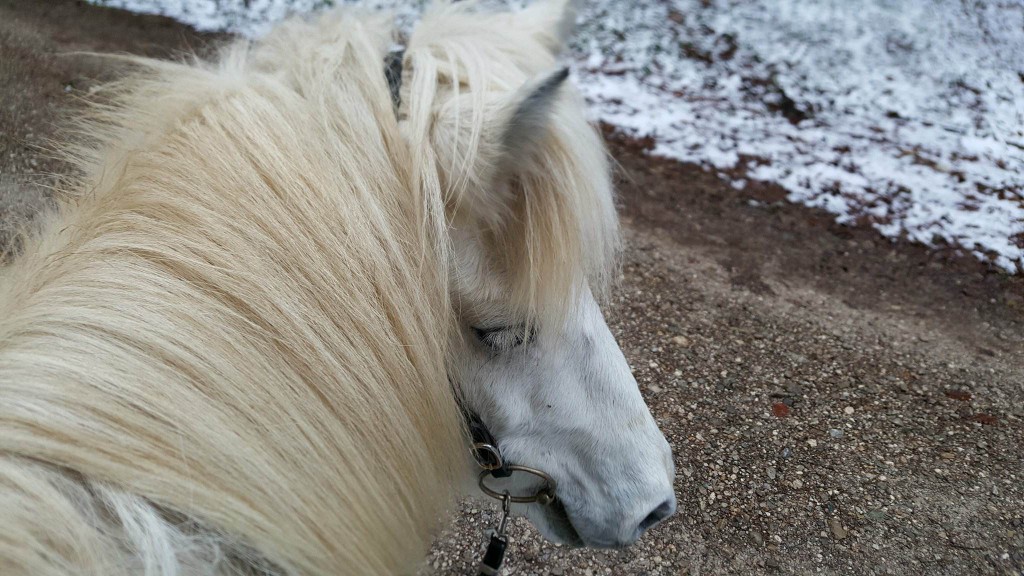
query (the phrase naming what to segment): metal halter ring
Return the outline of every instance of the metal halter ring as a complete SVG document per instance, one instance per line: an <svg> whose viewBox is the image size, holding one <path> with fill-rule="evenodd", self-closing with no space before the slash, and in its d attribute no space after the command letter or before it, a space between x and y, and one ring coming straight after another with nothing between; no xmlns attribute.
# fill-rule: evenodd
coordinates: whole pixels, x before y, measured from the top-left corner
<svg viewBox="0 0 1024 576"><path fill-rule="evenodd" d="M482 442L473 443L473 452L474 458L479 466L486 471L491 471L503 469L504 463L501 454L497 447L491 444Z"/></svg>
<svg viewBox="0 0 1024 576"><path fill-rule="evenodd" d="M553 502L557 484L553 478L539 470L521 465L509 464L503 468L511 472L524 472L538 477L544 481L545 485L532 495L526 496L512 496L506 491L498 492L486 485L485 479L493 474L494 469L485 469L479 474L478 486L485 494L493 498L514 503L537 503L543 505L547 505Z"/></svg>

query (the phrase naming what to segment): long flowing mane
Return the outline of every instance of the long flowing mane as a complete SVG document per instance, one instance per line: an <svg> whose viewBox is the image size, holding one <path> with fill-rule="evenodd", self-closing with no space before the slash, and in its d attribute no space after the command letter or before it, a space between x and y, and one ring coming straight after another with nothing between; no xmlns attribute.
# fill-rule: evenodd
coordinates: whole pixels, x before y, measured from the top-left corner
<svg viewBox="0 0 1024 576"><path fill-rule="evenodd" d="M412 180L381 67L391 33L386 19L341 12L312 23L292 21L256 47L234 43L212 64L135 61L136 72L113 89L111 105L101 106L82 131L92 137L75 153L84 177L0 279L0 572L4 574L138 574L271 572L316 574L405 572L420 561L454 491L465 461L461 423L444 368L449 306L435 249L422 243L425 218L408 196Z"/></svg>

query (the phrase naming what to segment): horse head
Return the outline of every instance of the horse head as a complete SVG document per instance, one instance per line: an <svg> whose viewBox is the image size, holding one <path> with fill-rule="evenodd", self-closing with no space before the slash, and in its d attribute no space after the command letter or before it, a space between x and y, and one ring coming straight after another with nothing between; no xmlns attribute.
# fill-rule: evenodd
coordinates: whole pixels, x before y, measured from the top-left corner
<svg viewBox="0 0 1024 576"><path fill-rule="evenodd" d="M457 324L448 369L466 408L477 415L498 441L504 461L544 470L558 483L555 502L527 505L523 511L548 539L575 545L618 548L635 542L643 532L675 512L674 467L670 448L655 422L599 306L615 273L619 236L608 161L600 136L586 120L583 101L556 60L574 17L565 0L541 1L516 13L487 13L462 4L438 7L427 13L410 38L399 113L427 196L440 196L445 216L449 290ZM514 475L498 487L512 491L536 489L537 478Z"/></svg>

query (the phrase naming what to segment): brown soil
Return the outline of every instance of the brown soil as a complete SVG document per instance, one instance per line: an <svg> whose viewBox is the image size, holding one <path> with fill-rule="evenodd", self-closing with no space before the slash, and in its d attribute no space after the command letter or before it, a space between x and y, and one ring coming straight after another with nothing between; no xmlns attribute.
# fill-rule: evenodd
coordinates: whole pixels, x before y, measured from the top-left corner
<svg viewBox="0 0 1024 576"><path fill-rule="evenodd" d="M608 142L619 164L621 203L629 243L621 286L608 314L652 409L675 449L680 514L625 551L568 550L545 543L522 521L514 522L506 574L710 574L763 573L1020 574L1024 569L1024 425L1024 279L995 272L970 259L881 238L870 229L835 225L829 215L785 203L779 188L755 185L739 192L700 167L647 157L643 144L608 133ZM207 46L211 40L164 18L138 16L70 1L0 0L0 221L7 227L39 210L50 176L63 168L40 151L84 91L113 72L110 63L59 54L74 51L127 52L160 55ZM426 561L424 574L470 574L495 512L489 503L469 502Z"/></svg>
<svg viewBox="0 0 1024 576"><path fill-rule="evenodd" d="M63 168L46 150L52 149L52 142L59 139L61 120L70 116L78 106L79 99L99 82L112 76L112 62L80 55L84 52L140 54L159 57L209 45L211 37L204 37L166 18L139 16L120 11L89 6L79 1L0 0L0 217L0 243L5 243L11 232L45 205L48 188Z"/></svg>

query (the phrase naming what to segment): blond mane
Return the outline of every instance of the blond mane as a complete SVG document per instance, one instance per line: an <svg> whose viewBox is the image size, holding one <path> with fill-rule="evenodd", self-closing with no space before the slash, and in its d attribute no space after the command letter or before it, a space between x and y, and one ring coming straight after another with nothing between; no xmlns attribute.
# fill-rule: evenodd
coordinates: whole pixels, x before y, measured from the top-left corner
<svg viewBox="0 0 1024 576"><path fill-rule="evenodd" d="M273 572L315 574L407 572L420 561L451 499L465 461L461 423L444 370L448 302L433 251L420 245L422 216L407 200L411 176L380 67L391 33L383 18L338 13L314 23L290 22L257 47L234 43L212 64L136 61L137 72L114 88L114 103L100 108L85 129L94 139L77 150L84 177L60 210L3 275L0 296L0 568L4 575L234 573L269 567Z"/></svg>
<svg viewBox="0 0 1024 576"><path fill-rule="evenodd" d="M292 20L258 43L234 42L210 62L175 63L131 58L132 74L109 89L79 130L83 137L70 153L82 173L0 279L0 574L384 574L409 573L420 563L467 470L464 430L444 365L454 316L449 296L449 227L468 204L486 139L479 114L469 115L467 147L440 152L430 140L437 106L459 90L481 105L489 92L513 88L555 65L547 37L518 33L475 6L440 6L430 10L409 41L401 117L395 115L381 66L393 36L387 18L340 10L311 21ZM516 296L529 315L565 311L568 294L585 282L599 292L611 278L619 236L608 182L602 148L570 94L564 94L542 154L522 160L515 178L524 193L509 224L487 230L517 285Z"/></svg>

